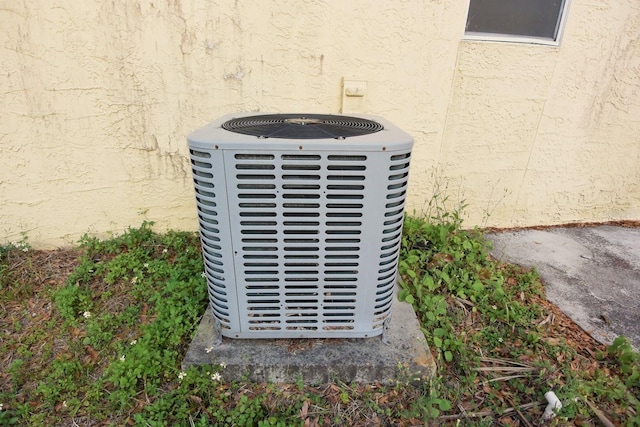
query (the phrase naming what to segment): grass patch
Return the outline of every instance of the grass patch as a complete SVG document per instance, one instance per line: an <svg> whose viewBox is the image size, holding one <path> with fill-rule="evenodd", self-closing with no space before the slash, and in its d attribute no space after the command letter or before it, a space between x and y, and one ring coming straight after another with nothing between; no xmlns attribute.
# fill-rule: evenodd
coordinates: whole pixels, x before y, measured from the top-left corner
<svg viewBox="0 0 640 427"><path fill-rule="evenodd" d="M426 337L439 360L439 396L449 401L455 409L440 417L440 421L465 420L480 425L488 425L496 420L505 425L526 425L539 421L547 403L543 398L546 391L554 391L564 405L554 423L561 425L588 425L598 416L626 425L640 425L640 389L638 379L639 357L622 336L608 349L596 342L546 300L543 287L536 272L496 261L488 253L488 245L479 230L462 230L459 215L446 216L446 221L406 218L400 265L401 287L400 298L413 304Z"/></svg>
<svg viewBox="0 0 640 427"><path fill-rule="evenodd" d="M457 214L429 220L406 218L400 266L401 298L413 304L439 366L438 379L423 385L329 384L319 386L259 384L224 381L224 366L215 365L180 371L180 364L207 303L206 286L197 234L179 232L155 233L150 222L103 241L85 235L77 249L34 252L24 240L0 248L0 425L174 425L197 426L219 425L278 426L305 425L421 425L426 423L446 425L518 425L537 424L545 407L544 393L552 389L565 405L552 422L557 425L589 425L600 416L619 424L639 425L640 358L623 337L607 348L597 344L544 299L544 291L536 272L496 262L490 255L480 232L463 230Z"/></svg>

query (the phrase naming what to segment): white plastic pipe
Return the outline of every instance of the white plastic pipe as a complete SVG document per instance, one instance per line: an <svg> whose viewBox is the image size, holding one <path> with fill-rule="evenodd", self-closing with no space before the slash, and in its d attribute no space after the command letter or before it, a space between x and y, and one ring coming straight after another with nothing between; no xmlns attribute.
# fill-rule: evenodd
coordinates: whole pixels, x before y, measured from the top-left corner
<svg viewBox="0 0 640 427"><path fill-rule="evenodd" d="M562 408L562 403L558 398L553 391L548 391L544 396L548 404L544 411L542 418L544 420L548 420L554 417L556 412Z"/></svg>

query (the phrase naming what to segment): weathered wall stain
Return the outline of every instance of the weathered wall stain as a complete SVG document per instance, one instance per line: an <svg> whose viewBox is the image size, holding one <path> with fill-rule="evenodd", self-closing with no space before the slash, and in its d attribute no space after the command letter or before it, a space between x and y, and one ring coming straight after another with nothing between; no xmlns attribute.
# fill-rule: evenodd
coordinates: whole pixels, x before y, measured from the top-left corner
<svg viewBox="0 0 640 427"><path fill-rule="evenodd" d="M240 0L170 0L120 1L25 0L0 3L0 184L0 241L16 239L26 230L33 245L48 246L72 243L86 231L99 233L140 223L143 213L162 227L193 229L197 227L186 140L187 133L221 115L235 111L338 113L341 103L341 79L367 80L367 113L383 115L416 137L407 211L420 213L440 180L454 204L465 199L468 224L507 226L640 218L640 5L634 0L597 2L573 0L561 47L462 41L467 3L454 0L375 2L365 1L264 1L259 3Z"/></svg>

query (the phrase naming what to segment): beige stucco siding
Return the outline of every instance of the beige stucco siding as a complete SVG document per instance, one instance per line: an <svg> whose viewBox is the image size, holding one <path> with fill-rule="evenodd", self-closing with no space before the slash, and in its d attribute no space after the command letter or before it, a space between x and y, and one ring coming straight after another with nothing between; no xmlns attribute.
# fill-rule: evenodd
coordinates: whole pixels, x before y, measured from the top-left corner
<svg viewBox="0 0 640 427"><path fill-rule="evenodd" d="M640 218L640 5L634 0L572 1L562 43L557 47L462 40L468 2L452 0L416 1L260 1L148 0L144 1L0 0L0 241L16 240L25 232L34 246L49 247L73 243L82 233L118 232L147 218L163 228L196 229L195 208L185 135L221 115L236 111L339 113L343 78L368 82L361 112L384 116L416 137L407 210L421 213L436 189L446 189L452 209L464 201L467 225L509 226Z"/></svg>

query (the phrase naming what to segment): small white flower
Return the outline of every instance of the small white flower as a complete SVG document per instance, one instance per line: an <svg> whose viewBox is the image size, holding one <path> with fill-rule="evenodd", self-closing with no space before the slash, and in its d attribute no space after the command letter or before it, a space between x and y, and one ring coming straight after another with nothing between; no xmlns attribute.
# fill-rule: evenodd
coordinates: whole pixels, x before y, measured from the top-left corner
<svg viewBox="0 0 640 427"><path fill-rule="evenodd" d="M137 276L135 276L131 279L131 283L133 284L137 283L138 279Z"/></svg>
<svg viewBox="0 0 640 427"><path fill-rule="evenodd" d="M226 368L227 366L228 365L224 362L222 362L219 364L222 368Z"/></svg>
<svg viewBox="0 0 640 427"><path fill-rule="evenodd" d="M145 263L143 264L144 268L149 268L149 263Z"/></svg>
<svg viewBox="0 0 640 427"><path fill-rule="evenodd" d="M178 378L179 380L183 380L186 376L187 375L186 372L183 371L178 374Z"/></svg>
<svg viewBox="0 0 640 427"><path fill-rule="evenodd" d="M503 338L501 337L497 340L501 343L503 342Z"/></svg>
<svg viewBox="0 0 640 427"><path fill-rule="evenodd" d="M4 404L0 403L0 410L1 412L4 408L3 409L3 405Z"/></svg>
<svg viewBox="0 0 640 427"><path fill-rule="evenodd" d="M162 252L164 254L166 254L168 251L167 247L166 249L165 247Z"/></svg>
<svg viewBox="0 0 640 427"><path fill-rule="evenodd" d="M220 374L220 373L217 372L215 373L211 376L211 379L214 381L220 381L222 378Z"/></svg>
<svg viewBox="0 0 640 427"><path fill-rule="evenodd" d="M206 278L206 273L204 272L202 272L201 275L202 278Z"/></svg>
<svg viewBox="0 0 640 427"><path fill-rule="evenodd" d="M65 400L64 402L63 400L62 405L64 408L67 408L67 404Z"/></svg>
<svg viewBox="0 0 640 427"><path fill-rule="evenodd" d="M211 352L213 350L213 346L205 348L205 350L207 354Z"/></svg>
<svg viewBox="0 0 640 427"><path fill-rule="evenodd" d="M125 355L123 355L118 359L122 362L124 362L126 358Z"/></svg>
<svg viewBox="0 0 640 427"><path fill-rule="evenodd" d="M497 306L493 305L492 308L493 310L497 310Z"/></svg>
<svg viewBox="0 0 640 427"><path fill-rule="evenodd" d="M137 339L136 341L135 339L131 341L130 344L131 345L133 346L134 345L137 343Z"/></svg>
<svg viewBox="0 0 640 427"><path fill-rule="evenodd" d="M28 252L28 247L23 247L22 250L24 252Z"/></svg>
<svg viewBox="0 0 640 427"><path fill-rule="evenodd" d="M83 317L87 319L89 319L91 317L91 313L89 311L85 311L83 314Z"/></svg>

